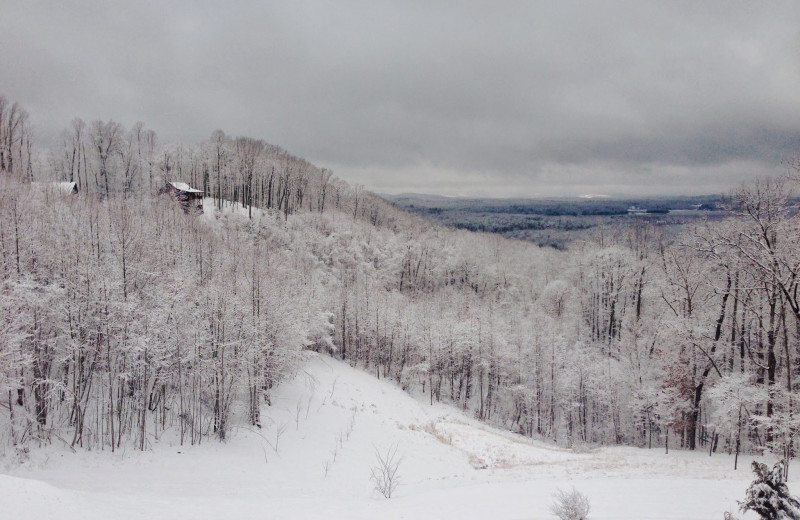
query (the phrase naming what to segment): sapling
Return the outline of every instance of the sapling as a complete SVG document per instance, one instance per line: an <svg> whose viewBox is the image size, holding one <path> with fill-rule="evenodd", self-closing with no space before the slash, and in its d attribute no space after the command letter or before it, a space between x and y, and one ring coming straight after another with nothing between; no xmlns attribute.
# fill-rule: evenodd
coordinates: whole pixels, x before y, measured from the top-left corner
<svg viewBox="0 0 800 520"><path fill-rule="evenodd" d="M277 426L275 434L275 440L274 449L277 454L278 452L278 448L279 440L281 437L285 432L287 427L286 423L282 423L281 425Z"/></svg>
<svg viewBox="0 0 800 520"><path fill-rule="evenodd" d="M396 489L400 482L398 471L402 458L397 455L398 445L396 444L389 447L384 455L375 447L376 464L371 469L371 475L370 479L373 483L376 490L386 498L390 498Z"/></svg>

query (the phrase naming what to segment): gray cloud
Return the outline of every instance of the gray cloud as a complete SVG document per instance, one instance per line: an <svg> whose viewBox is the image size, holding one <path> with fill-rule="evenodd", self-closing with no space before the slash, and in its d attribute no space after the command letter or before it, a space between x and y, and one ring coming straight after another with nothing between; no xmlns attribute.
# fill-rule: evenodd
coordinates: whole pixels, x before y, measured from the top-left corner
<svg viewBox="0 0 800 520"><path fill-rule="evenodd" d="M711 1L518 2L250 1L223 5L216 2L106 2L78 3L7 0L0 11L0 92L28 107L41 140L54 139L73 117L114 119L127 125L142 120L165 140L201 140L218 127L232 134L260 137L334 170L341 177L379 191L432 191L451 194L541 195L595 192L631 193L720 191L754 176L781 171L780 161L800 148L800 4L794 0L759 3Z"/></svg>

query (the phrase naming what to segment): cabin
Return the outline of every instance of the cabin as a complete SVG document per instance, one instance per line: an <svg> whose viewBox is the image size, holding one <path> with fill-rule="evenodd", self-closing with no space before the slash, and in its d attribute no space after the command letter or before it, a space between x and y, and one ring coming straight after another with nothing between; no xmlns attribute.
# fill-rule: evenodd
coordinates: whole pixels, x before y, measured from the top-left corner
<svg viewBox="0 0 800 520"><path fill-rule="evenodd" d="M203 213L203 196L204 192L191 187L187 184L182 182L169 182L158 192L161 194L168 194L178 201L186 213L192 212Z"/></svg>

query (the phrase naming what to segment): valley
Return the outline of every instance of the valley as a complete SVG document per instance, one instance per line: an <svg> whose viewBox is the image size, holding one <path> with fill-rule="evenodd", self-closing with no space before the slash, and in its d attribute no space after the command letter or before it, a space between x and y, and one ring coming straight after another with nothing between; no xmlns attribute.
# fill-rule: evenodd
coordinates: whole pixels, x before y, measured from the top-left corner
<svg viewBox="0 0 800 520"><path fill-rule="evenodd" d="M118 518L180 519L211 519L230 516L241 519L405 518L502 519L552 519L549 509L555 490L577 488L591 499L591 519L686 520L721 518L725 511L734 511L752 477L746 462L736 472L730 455L655 449L612 447L571 450L532 440L487 426L448 404L429 405L424 394L410 396L391 382L377 379L328 356L310 353L294 375L278 388L264 414L270 418L261 428L236 428L225 443L209 442L193 446L180 444L175 432L167 432L149 452L139 452L132 448L116 452L101 451L73 453L60 442L33 452L21 465L4 461L0 478L0 508L9 519L57 518L63 520ZM375 450L383 450L395 445L400 456L397 491L388 500L375 490L369 474L376 461Z"/></svg>

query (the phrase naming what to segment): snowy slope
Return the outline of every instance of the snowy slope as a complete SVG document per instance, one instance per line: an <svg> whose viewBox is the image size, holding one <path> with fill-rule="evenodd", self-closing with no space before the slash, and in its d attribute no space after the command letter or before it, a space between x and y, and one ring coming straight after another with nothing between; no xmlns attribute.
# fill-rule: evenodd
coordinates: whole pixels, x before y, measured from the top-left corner
<svg viewBox="0 0 800 520"><path fill-rule="evenodd" d="M661 449L609 448L580 454L542 444L480 424L451 407L416 400L392 384L325 356L311 355L300 373L276 392L262 429L236 428L227 444L208 442L198 446L180 446L176 439L163 438L152 452L74 453L56 445L35 453L23 466L6 461L0 476L0 519L201 518L391 518L534 519L555 518L548 512L554 491L574 487L589 496L592 504L591 519L721 519L726 510L734 511L751 479L748 457L740 460L740 471L733 471L733 459L725 455L679 452L665 455ZM399 472L402 481L394 496L387 500L374 490L369 478L376 461L375 450L385 451L393 445L403 457Z"/></svg>

